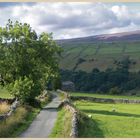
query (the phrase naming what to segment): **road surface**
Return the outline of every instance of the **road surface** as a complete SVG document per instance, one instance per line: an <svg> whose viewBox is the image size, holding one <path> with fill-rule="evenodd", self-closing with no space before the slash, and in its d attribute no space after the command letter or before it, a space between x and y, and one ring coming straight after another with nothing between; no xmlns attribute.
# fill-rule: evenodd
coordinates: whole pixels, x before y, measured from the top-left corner
<svg viewBox="0 0 140 140"><path fill-rule="evenodd" d="M42 109L42 110L37 116L27 130L20 135L21 138L47 138L50 134L57 118L57 109L61 103L60 99L59 97L55 95L55 96L52 101L53 102L51 102Z"/></svg>

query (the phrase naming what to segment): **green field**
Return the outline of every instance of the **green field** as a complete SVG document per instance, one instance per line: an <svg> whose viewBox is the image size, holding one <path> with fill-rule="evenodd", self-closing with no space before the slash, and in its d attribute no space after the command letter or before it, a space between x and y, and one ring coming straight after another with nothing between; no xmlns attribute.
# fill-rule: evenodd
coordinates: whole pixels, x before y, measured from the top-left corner
<svg viewBox="0 0 140 140"><path fill-rule="evenodd" d="M9 91L4 88L0 86L0 98L13 98L13 96L8 92Z"/></svg>
<svg viewBox="0 0 140 140"><path fill-rule="evenodd" d="M119 95L121 96L115 95L105 95L101 94L89 93L76 93L72 92L74 93L69 93L71 97L72 96L78 96L91 97L102 98L115 99L115 98L120 99L128 99L132 100L135 99L140 100L140 96L129 96Z"/></svg>
<svg viewBox="0 0 140 140"><path fill-rule="evenodd" d="M96 103L85 101L77 101L73 104L75 104L78 109L79 109L87 115L92 115L92 118L85 119L81 120L79 128L79 137L92 137L119 138L133 138L131 137L139 138L140 136L140 105L138 104L122 104Z"/></svg>
<svg viewBox="0 0 140 140"><path fill-rule="evenodd" d="M109 67L111 68L116 66L114 63L115 60L119 60L123 58L124 57L129 56L129 57L131 60L136 62L136 64L131 64L130 69L130 71L136 71L140 70L140 42L123 42L105 43L87 43L89 42L75 43L70 42L66 43L66 42L62 44L64 51L62 54L63 57L60 60L60 68L72 70L80 58L84 59L85 61L79 64L76 70L83 70L89 72L94 68L99 68L100 70L104 70L108 68Z"/></svg>

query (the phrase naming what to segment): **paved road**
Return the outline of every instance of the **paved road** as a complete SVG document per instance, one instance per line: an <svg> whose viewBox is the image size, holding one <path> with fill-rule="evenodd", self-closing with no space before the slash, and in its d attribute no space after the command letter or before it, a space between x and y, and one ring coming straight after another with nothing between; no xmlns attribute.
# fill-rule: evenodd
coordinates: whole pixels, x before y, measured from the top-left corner
<svg viewBox="0 0 140 140"><path fill-rule="evenodd" d="M20 135L21 138L44 138L48 137L51 132L53 127L54 127L54 124L57 118L57 109L61 102L60 101L59 97L57 96L55 96L53 100L49 104L45 106L41 112L40 112L32 123L27 130Z"/></svg>

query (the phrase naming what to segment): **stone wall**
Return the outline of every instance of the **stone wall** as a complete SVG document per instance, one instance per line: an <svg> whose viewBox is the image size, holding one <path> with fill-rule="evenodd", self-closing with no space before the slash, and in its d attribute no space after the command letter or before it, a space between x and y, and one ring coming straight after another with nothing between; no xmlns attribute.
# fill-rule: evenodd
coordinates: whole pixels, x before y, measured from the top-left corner
<svg viewBox="0 0 140 140"><path fill-rule="evenodd" d="M115 99L99 98L91 97L75 96L69 96L67 92L60 90L56 91L59 93L63 93L65 96L66 97L64 101L63 100L60 106L61 107L63 106L67 108L72 114L72 121L71 123L72 127L70 137L75 138L79 137L78 136L78 117L79 119L78 115L79 115L78 111L70 101L70 99L75 100L85 100L97 102L110 103L123 103L136 104L140 104L140 100L136 100L122 99Z"/></svg>
<svg viewBox="0 0 140 140"><path fill-rule="evenodd" d="M68 99L66 99L62 102L61 106L65 106L67 110L68 109L72 114L72 118L71 125L72 126L71 130L70 137L74 138L78 137L78 116L77 111L74 106L70 103Z"/></svg>
<svg viewBox="0 0 140 140"><path fill-rule="evenodd" d="M85 100L97 102L108 103L121 103L136 104L140 104L140 100L136 100L122 99L115 99L101 98L90 97L78 96L71 96L70 99L75 100Z"/></svg>
<svg viewBox="0 0 140 140"><path fill-rule="evenodd" d="M10 109L7 113L0 115L0 121L3 120L4 120L10 116L11 116L13 112L14 112L17 107L19 103L16 98L15 101L11 104Z"/></svg>

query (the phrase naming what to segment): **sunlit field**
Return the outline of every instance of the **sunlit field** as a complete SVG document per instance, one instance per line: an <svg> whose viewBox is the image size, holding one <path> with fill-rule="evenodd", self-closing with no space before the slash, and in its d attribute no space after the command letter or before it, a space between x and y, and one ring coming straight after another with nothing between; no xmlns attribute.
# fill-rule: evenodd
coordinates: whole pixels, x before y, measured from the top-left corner
<svg viewBox="0 0 140 140"><path fill-rule="evenodd" d="M127 137L140 137L140 105L138 104L120 104L100 103L96 103L85 101L76 101L74 103L79 110L83 112L87 115L91 115L92 117L87 120L83 121L80 123L79 136L82 137L106 137L110 138L112 137L116 138L123 137L129 138Z"/></svg>

